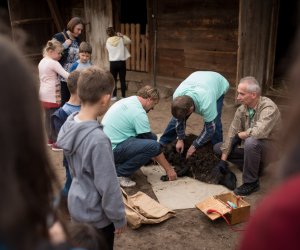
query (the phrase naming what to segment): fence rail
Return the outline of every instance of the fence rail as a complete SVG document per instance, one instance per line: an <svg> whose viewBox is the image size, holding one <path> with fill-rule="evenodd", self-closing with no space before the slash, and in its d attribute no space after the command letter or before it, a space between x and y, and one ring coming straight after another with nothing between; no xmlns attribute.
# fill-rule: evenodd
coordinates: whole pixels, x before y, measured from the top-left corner
<svg viewBox="0 0 300 250"><path fill-rule="evenodd" d="M145 34L141 34L140 24L131 24L125 23L127 24L121 24L121 33L125 34L127 36L131 39L131 44L126 46L128 49L131 55L131 56L126 62L126 66L127 70L149 72L149 49L148 30L148 26L146 26L146 30Z"/></svg>

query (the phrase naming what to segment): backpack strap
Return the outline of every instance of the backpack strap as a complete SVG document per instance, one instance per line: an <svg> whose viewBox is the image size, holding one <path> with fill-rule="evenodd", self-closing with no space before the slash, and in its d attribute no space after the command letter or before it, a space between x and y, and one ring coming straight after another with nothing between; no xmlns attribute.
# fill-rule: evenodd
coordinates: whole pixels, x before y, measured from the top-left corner
<svg viewBox="0 0 300 250"><path fill-rule="evenodd" d="M65 40L69 40L68 39L65 33L63 32L60 33L64 36Z"/></svg>

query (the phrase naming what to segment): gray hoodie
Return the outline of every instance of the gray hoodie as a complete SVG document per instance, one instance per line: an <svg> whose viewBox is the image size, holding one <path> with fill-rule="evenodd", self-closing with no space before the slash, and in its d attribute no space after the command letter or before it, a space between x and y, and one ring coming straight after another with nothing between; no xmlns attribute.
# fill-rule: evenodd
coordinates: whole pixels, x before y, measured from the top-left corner
<svg viewBox="0 0 300 250"><path fill-rule="evenodd" d="M122 227L126 224L125 215L125 210L123 202L119 183L117 177L114 162L111 143L107 136L104 134L102 125L96 121L90 121L78 122L73 119L78 113L77 111L69 116L67 120L61 128L57 140L57 145L64 150L64 153L68 161L72 177L72 182L68 196L68 206L71 217L76 221L81 222L85 222L93 224L96 228L103 228L108 226L112 221L116 229Z"/></svg>

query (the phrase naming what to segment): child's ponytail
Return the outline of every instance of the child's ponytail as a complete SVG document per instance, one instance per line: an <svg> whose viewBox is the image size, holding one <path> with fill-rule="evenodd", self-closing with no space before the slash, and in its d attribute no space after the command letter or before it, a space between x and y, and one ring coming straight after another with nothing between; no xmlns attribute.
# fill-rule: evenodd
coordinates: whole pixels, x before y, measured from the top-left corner
<svg viewBox="0 0 300 250"><path fill-rule="evenodd" d="M57 49L57 48L62 49L63 49L63 47L61 43L57 40L55 39L51 39L53 40L49 40L43 50L43 56L45 57L47 54L49 50L53 50L53 51Z"/></svg>

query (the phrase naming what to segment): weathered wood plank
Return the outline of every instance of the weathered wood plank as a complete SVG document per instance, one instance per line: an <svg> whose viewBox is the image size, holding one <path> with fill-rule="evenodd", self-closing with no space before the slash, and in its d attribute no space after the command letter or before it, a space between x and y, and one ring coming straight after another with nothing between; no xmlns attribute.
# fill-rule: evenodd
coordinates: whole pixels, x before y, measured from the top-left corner
<svg viewBox="0 0 300 250"><path fill-rule="evenodd" d="M141 71L145 71L145 63L146 59L145 48L146 47L145 40L145 35L141 35Z"/></svg>
<svg viewBox="0 0 300 250"><path fill-rule="evenodd" d="M139 71L140 71L140 44L141 41L140 36L140 24L136 24L136 38L135 36L136 42L136 70Z"/></svg>
<svg viewBox="0 0 300 250"><path fill-rule="evenodd" d="M149 32L149 27L150 26L146 25L146 31L145 42L146 58L146 72L149 72L150 70L150 59L149 61L150 55L150 48L148 36Z"/></svg>
<svg viewBox="0 0 300 250"><path fill-rule="evenodd" d="M237 62L238 38L239 4L239 0L228 0L225 5L223 0L198 1L196 0L164 0L158 2L158 11L157 18L158 22L157 43L157 71L159 75L184 78L194 71L201 70L211 70L219 72L230 79L231 84L235 85Z"/></svg>
<svg viewBox="0 0 300 250"><path fill-rule="evenodd" d="M53 18L55 25L58 31L59 30L63 30L63 23L59 8L58 7L56 1L52 0L47 0L48 5L51 13L51 15Z"/></svg>
<svg viewBox="0 0 300 250"><path fill-rule="evenodd" d="M264 92L270 86L273 79L274 57L276 45L274 41L276 37L276 29L278 17L279 0L252 1L246 0L240 0L241 8L239 30L239 47L238 56L237 77L236 81L238 84L239 79L245 76L250 75L254 76L262 85Z"/></svg>
<svg viewBox="0 0 300 250"><path fill-rule="evenodd" d="M235 52L227 52L206 51L202 51L189 50L185 51L185 67L196 68L214 68L215 71L232 72L232 64L233 66L234 64L236 68L237 53ZM201 55L201 57L198 56Z"/></svg>
<svg viewBox="0 0 300 250"><path fill-rule="evenodd" d="M172 32L165 32L162 28L158 34L158 46L161 48L178 48L183 49L187 48L207 50L230 51L237 51L237 44L238 34L236 30L217 30L207 29L199 30L189 29L180 30Z"/></svg>
<svg viewBox="0 0 300 250"><path fill-rule="evenodd" d="M136 70L136 64L135 66L136 59L136 55L135 57L136 51L136 46L135 35L136 33L135 28L135 24L131 24L130 27L131 46L131 51L130 49L131 55L131 68L132 70Z"/></svg>
<svg viewBox="0 0 300 250"><path fill-rule="evenodd" d="M18 20L12 21L11 24L13 26L23 25L26 24L43 23L48 23L53 21L51 17L47 17L43 18L33 18Z"/></svg>
<svg viewBox="0 0 300 250"><path fill-rule="evenodd" d="M131 38L130 35L131 37L130 28L130 24L126 23L125 26L125 34L130 38ZM126 67L128 70L132 69L131 67L131 63L132 57L131 57L127 59L126 62ZM131 44L127 45L127 48L130 53L131 49Z"/></svg>
<svg viewBox="0 0 300 250"><path fill-rule="evenodd" d="M96 1L98 0L90 0L88 1L84 1L84 8L85 12L86 22L89 23L87 33L87 41L91 44L93 48L93 52L92 56L94 64L107 68L109 67L108 55L107 51L105 47L106 41L108 37L106 33L107 27L112 26L112 6L110 0ZM99 13L104 13L100 15Z"/></svg>

